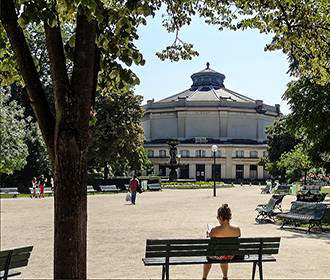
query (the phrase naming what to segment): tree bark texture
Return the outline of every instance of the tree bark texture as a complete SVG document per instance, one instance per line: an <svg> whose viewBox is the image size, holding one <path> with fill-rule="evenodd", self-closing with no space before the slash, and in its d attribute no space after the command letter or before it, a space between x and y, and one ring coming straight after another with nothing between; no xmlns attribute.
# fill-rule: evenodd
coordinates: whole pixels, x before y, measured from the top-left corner
<svg viewBox="0 0 330 280"><path fill-rule="evenodd" d="M62 84L54 87L59 90L55 92L57 117L56 121L55 144L55 183L56 187L55 198L54 274L54 279L86 279L87 275L86 267L87 241L87 157L89 138L89 127L91 100L93 92L94 78L96 23L92 21L88 22L84 16L78 15L77 19L75 57L70 90L63 90Z"/></svg>
<svg viewBox="0 0 330 280"><path fill-rule="evenodd" d="M55 107L56 117L52 115L27 43L22 30L17 22L17 17L13 0L0 0L0 18L12 46L20 72L24 80L32 107L36 116L50 155L54 168L54 184L55 188L54 203L54 279L87 279L86 263L87 247L87 154L90 135L89 124L92 100L94 96L97 76L95 65L98 65L99 56L95 47L96 31L96 21L87 21L85 16L78 11L76 31L76 43L72 78L69 82L65 64L65 59L59 25L53 28L45 24L46 41L47 49L50 60L54 90Z"/></svg>

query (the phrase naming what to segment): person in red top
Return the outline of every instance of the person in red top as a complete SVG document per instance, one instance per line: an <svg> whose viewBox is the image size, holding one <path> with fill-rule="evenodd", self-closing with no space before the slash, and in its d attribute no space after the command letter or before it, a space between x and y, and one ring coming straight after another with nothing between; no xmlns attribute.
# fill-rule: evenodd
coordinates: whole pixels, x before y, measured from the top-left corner
<svg viewBox="0 0 330 280"><path fill-rule="evenodd" d="M134 175L132 179L130 181L129 186L131 194L131 202L134 206L135 205L136 197L137 190L139 186L139 180L138 180L136 175Z"/></svg>
<svg viewBox="0 0 330 280"><path fill-rule="evenodd" d="M44 175L41 175L39 181L40 194L39 198L44 198L44 190L45 184L47 180L47 179L44 178Z"/></svg>

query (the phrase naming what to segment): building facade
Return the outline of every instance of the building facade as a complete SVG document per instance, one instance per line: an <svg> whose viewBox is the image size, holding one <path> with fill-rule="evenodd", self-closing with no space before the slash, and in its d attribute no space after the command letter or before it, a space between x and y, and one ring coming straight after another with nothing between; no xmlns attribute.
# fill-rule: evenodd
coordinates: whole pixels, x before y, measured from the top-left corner
<svg viewBox="0 0 330 280"><path fill-rule="evenodd" d="M168 175L169 171L165 166L169 160L169 147L167 142L174 139L179 141L177 148L180 167L178 171L179 178L186 178L200 180L208 180L213 178L213 173L218 180L233 180L237 181L245 179L253 180L257 179L261 180L268 177L262 166L258 166L259 159L266 155L267 145L266 128L271 125L280 114L280 108L278 104L274 106L264 104L262 100L255 100L226 88L224 84L225 76L211 69L207 63L207 68L191 76L193 83L189 89L159 101L148 100L144 108L144 116L141 121L144 129L145 147L154 165L154 173L164 176ZM215 155L211 150L212 145L216 145L218 149ZM214 155L216 163L214 166Z"/></svg>

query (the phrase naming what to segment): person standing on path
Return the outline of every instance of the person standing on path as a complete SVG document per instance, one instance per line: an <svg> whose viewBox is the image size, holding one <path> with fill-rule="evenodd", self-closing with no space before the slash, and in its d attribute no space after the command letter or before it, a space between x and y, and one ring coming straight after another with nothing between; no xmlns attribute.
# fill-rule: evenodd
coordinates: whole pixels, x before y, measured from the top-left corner
<svg viewBox="0 0 330 280"><path fill-rule="evenodd" d="M40 193L40 197L39 195L40 198L44 198L44 189L46 181L43 174L42 176L41 174L39 184Z"/></svg>
<svg viewBox="0 0 330 280"><path fill-rule="evenodd" d="M130 179L129 187L131 194L131 202L134 206L135 205L136 197L137 190L139 186L139 180L138 180L136 175L135 174L131 180Z"/></svg>
<svg viewBox="0 0 330 280"><path fill-rule="evenodd" d="M32 180L32 186L33 192L31 196L32 200L34 198L36 198L37 192L37 181L36 177L33 177Z"/></svg>

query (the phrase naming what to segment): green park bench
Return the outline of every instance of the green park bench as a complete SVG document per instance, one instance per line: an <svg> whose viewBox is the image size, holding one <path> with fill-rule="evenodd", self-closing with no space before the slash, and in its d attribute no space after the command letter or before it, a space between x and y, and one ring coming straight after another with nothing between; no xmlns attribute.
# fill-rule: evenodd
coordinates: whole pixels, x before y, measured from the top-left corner
<svg viewBox="0 0 330 280"><path fill-rule="evenodd" d="M97 192L93 187L92 185L87 185L87 193L92 193L93 195L96 191Z"/></svg>
<svg viewBox="0 0 330 280"><path fill-rule="evenodd" d="M13 197L17 197L17 195L21 194L18 192L18 188L0 188L0 195L12 195Z"/></svg>
<svg viewBox="0 0 330 280"><path fill-rule="evenodd" d="M281 184L282 185L278 185L275 189L274 193L277 194L290 194L291 190L290 187L291 189L291 185Z"/></svg>
<svg viewBox="0 0 330 280"><path fill-rule="evenodd" d="M0 280L5 280L9 277L13 277L21 274L22 273L15 269L22 267L29 265L28 264L29 258L31 254L33 247L34 246L27 246L29 247L25 247L13 249L2 251L0 251Z"/></svg>
<svg viewBox="0 0 330 280"><path fill-rule="evenodd" d="M252 279L254 279L257 265L259 268L259 278L263 280L263 273L262 262L275 262L276 258L272 255L279 253L280 237L264 237L262 238L222 238L200 239L148 239L146 242L146 249L145 258L142 259L145 266L162 266L162 280L169 280L169 267L175 265L188 265L214 263L253 263L252 270ZM230 255L236 256L230 261L219 260L208 257L217 256L227 256Z"/></svg>
<svg viewBox="0 0 330 280"><path fill-rule="evenodd" d="M147 185L148 190L161 190L161 184L159 183L151 183Z"/></svg>
<svg viewBox="0 0 330 280"><path fill-rule="evenodd" d="M292 224L296 227L302 224L307 223L309 224L308 233L313 227L318 226L323 232L322 225L322 219L324 218L327 206L325 204L319 203L308 202L294 201L291 205L289 212L277 215L277 218L283 220L281 228L288 224Z"/></svg>
<svg viewBox="0 0 330 280"><path fill-rule="evenodd" d="M103 192L118 192L121 190L115 185L100 185L99 187L102 193Z"/></svg>

